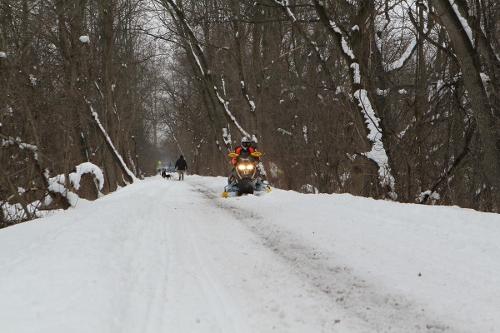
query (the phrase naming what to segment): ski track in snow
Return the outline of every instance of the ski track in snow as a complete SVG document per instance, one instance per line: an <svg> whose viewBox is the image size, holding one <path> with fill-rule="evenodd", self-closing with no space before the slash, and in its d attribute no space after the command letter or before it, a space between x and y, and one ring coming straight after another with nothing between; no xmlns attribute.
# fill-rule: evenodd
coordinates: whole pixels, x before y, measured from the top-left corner
<svg viewBox="0 0 500 333"><path fill-rule="evenodd" d="M92 203L83 201L77 208L55 213L45 218L0 230L0 332L260 332L473 332L462 322L457 326L453 317L445 316L401 291L401 286L389 286L362 273L317 235L318 229L299 229L282 221L275 220L280 207L273 208L271 199L252 197L224 199L219 197L225 179L189 176L185 182L169 181L156 177L135 183ZM383 210L380 204L381 217L372 216L373 211L356 211L352 218L371 220L398 231L397 212ZM270 194L289 206L289 192L277 191ZM315 199L307 207L311 212L322 207ZM426 288L426 284L413 282L416 288ZM346 241L339 235L332 242ZM485 275L483 281L496 281ZM346 228L351 221L344 221ZM358 246L352 238L353 247ZM430 251L422 256L432 255Z"/></svg>

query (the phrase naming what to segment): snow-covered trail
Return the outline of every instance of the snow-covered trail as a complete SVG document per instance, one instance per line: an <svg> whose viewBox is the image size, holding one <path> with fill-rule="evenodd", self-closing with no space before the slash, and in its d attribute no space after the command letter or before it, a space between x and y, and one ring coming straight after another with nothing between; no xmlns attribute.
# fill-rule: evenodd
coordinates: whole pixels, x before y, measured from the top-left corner
<svg viewBox="0 0 500 333"><path fill-rule="evenodd" d="M265 197L219 198L224 179L190 176L185 182L167 181L160 178L147 179L91 203L82 201L78 207L37 221L0 230L0 332L456 332L500 332L500 246L500 216L460 209L396 204L349 196L310 196L278 190Z"/></svg>

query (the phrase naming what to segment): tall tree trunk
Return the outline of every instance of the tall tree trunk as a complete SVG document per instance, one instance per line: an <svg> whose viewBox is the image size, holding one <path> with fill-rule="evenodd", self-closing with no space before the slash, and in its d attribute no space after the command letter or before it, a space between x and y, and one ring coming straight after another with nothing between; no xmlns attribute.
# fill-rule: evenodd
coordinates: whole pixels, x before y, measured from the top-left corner
<svg viewBox="0 0 500 333"><path fill-rule="evenodd" d="M477 53L460 20L448 0L436 0L431 2L436 10L437 15L436 19L446 28L452 46L457 56L462 71L464 83L468 96L471 101L471 106L481 140L483 155L482 166L489 183L495 187L498 192L500 188L500 119L495 115L491 104L481 78L481 68Z"/></svg>

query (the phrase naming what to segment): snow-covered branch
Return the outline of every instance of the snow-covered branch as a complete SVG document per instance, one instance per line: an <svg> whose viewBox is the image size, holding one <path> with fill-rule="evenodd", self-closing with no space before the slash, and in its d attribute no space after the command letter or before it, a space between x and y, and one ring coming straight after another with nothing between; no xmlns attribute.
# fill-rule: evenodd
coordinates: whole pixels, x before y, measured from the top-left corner
<svg viewBox="0 0 500 333"><path fill-rule="evenodd" d="M86 102L90 110L92 116L99 129L107 144L110 149L113 156L118 163L120 167L127 177L130 182L133 182L138 179L135 176L130 170L123 159L121 155L117 150L111 139L100 121L97 113L89 101L85 99Z"/></svg>
<svg viewBox="0 0 500 333"><path fill-rule="evenodd" d="M33 158L38 161L38 148L36 145L30 144L24 142L18 137L16 138L4 136L2 135L1 141L0 142L2 147L12 146L13 145L18 146L19 149L23 150L25 149L31 151L33 155Z"/></svg>
<svg viewBox="0 0 500 333"><path fill-rule="evenodd" d="M216 94L216 96L218 100L223 107L227 115L232 121L234 125L238 128L242 135L246 136L250 136L250 135L240 124L232 113L229 108L229 102L227 101L220 95L218 90L216 86L214 86L214 90Z"/></svg>
<svg viewBox="0 0 500 333"><path fill-rule="evenodd" d="M412 55L417 46L417 42L416 38L413 38L403 53L400 57L400 58L388 64L384 64L384 70L388 72L396 70L402 68L407 61Z"/></svg>
<svg viewBox="0 0 500 333"><path fill-rule="evenodd" d="M472 31L472 30L467 20L461 13L457 3L457 0L449 0L449 2L459 21L467 35L472 45L476 44L475 43L474 37Z"/></svg>
<svg viewBox="0 0 500 333"><path fill-rule="evenodd" d="M221 95L212 79L207 63L206 57L200 44L196 37L194 31L186 19L184 13L178 5L176 1L170 0L165 0L164 5L169 8L170 13L176 16L176 21L180 23L180 27L184 32L186 41L189 48L189 52L195 61L196 67L200 73L205 85L205 89L207 89L210 96L214 96L215 100L214 102L220 105L226 116L238 129L243 136L250 136L249 134L237 120L233 113L229 110L229 102ZM249 105L255 110L255 105L251 103L250 99L248 98Z"/></svg>
<svg viewBox="0 0 500 333"><path fill-rule="evenodd" d="M380 120L376 115L374 111L366 90L360 89L353 94L358 102L358 106L363 110L363 115L365 119L365 123L369 131L368 138L372 143L372 147L371 151L362 154L375 162L378 166L379 178L383 186L387 186L391 189L390 196L394 199L398 198L394 190L395 186L395 180L392 174L387 153L384 147L384 144L382 138L382 131L379 124Z"/></svg>
<svg viewBox="0 0 500 333"><path fill-rule="evenodd" d="M288 0L274 0L276 4L278 4L290 20L297 30L309 45L313 51L317 58L320 64L323 71L325 72L331 86L330 89L333 89L336 85L333 79L333 76L328 66L327 65L326 60L317 44L306 30L302 28L294 13L292 11Z"/></svg>
<svg viewBox="0 0 500 333"><path fill-rule="evenodd" d="M389 158L384 146L382 132L378 119L367 92L365 89L361 89L362 83L362 75L359 63L349 42L346 35L339 27L334 20L329 18L321 1L314 0L316 10L322 22L334 36L336 36L337 43L342 51L344 58L352 71L352 89L356 89L352 95L357 101L357 104L365 119L365 123L368 131L368 138L372 144L372 148L370 151L362 154L371 160L378 166L379 177L380 185L390 187L389 196L393 199L397 198L395 191L395 179L392 174L389 164ZM355 31L359 31L359 27Z"/></svg>

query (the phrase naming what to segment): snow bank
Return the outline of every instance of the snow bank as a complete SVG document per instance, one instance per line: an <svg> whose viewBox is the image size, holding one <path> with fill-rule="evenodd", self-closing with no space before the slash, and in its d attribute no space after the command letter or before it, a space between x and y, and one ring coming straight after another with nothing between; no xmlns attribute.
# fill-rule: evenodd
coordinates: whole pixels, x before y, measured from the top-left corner
<svg viewBox="0 0 500 333"><path fill-rule="evenodd" d="M47 179L49 185L48 190L54 193L58 193L67 199L69 204L73 207L75 207L80 199L78 195L66 188L66 178L64 174L61 174Z"/></svg>
<svg viewBox="0 0 500 333"><path fill-rule="evenodd" d="M26 212L23 207L20 203L11 204L8 202L4 202L0 201L0 207L2 211L4 219L11 222L19 222L28 219ZM26 206L28 213L32 216L38 216L38 210L41 205L41 201L37 200Z"/></svg>

